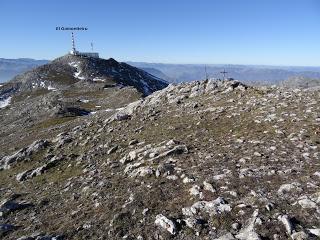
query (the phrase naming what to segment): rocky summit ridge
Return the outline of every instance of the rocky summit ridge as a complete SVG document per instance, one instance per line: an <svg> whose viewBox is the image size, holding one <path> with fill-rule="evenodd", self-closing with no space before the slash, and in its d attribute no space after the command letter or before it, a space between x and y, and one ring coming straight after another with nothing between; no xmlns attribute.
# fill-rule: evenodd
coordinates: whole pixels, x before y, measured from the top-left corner
<svg viewBox="0 0 320 240"><path fill-rule="evenodd" d="M143 70L136 68L125 63L121 63L111 58L107 60L100 58L95 58L83 56L71 55L69 54L58 58L44 65L38 67L14 77L11 81L0 88L0 97L4 98L5 91L13 93L17 91L22 91L42 89L52 90L63 89L68 89L72 87L93 87L100 84L103 87L109 87L114 85L123 86L130 86L134 87L140 92L145 95L148 95L153 92L161 89L169 85L163 80L151 75Z"/></svg>
<svg viewBox="0 0 320 240"><path fill-rule="evenodd" d="M6 121L6 127L1 126L0 159L0 234L3 239L179 239L261 240L266 239L318 239L320 235L320 157L319 148L320 121L319 90L289 90L277 87L251 87L236 81L217 81L209 80L171 85L142 98L133 88L106 89L108 102L95 91L91 95L86 92L52 92L46 98L49 104L41 103L42 95L33 96L22 102L15 98L9 106L0 109L1 116L13 116L15 109L24 109L33 104L37 104L39 115L25 111L22 120L13 118L9 121L2 117L1 122ZM79 98L82 109L94 102L89 114L68 116L53 110L59 102L59 110L71 107L60 98L72 100ZM120 96L131 96L120 102ZM95 108L100 100L101 107Z"/></svg>

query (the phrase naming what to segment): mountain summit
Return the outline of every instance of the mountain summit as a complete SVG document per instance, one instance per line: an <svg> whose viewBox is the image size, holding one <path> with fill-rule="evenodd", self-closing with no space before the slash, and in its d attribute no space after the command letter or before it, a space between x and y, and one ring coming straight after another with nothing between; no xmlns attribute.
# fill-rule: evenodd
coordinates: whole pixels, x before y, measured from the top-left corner
<svg viewBox="0 0 320 240"><path fill-rule="evenodd" d="M74 84L78 85L84 85L88 86L95 84L105 85L105 87L116 86L132 86L144 95L148 95L153 92L162 89L168 85L165 81L154 76L142 70L124 63L120 63L111 58L107 60L105 59L82 56L70 55L69 54L58 58L49 63L17 76L11 81L9 85L14 85L15 89L26 90L32 90L40 88L46 88L50 90L57 89L66 89Z"/></svg>
<svg viewBox="0 0 320 240"><path fill-rule="evenodd" d="M82 56L66 55L56 59L49 63L35 68L17 76L0 87L0 121L6 128L0 130L0 136L7 136L11 134L19 134L15 137L19 138L21 133L16 131L17 128L28 131L37 125L53 126L57 123L69 122L81 116L94 114L101 110L114 111L155 91L165 88L168 84L163 80L155 77L137 68L124 63L120 63L113 59L104 59Z"/></svg>

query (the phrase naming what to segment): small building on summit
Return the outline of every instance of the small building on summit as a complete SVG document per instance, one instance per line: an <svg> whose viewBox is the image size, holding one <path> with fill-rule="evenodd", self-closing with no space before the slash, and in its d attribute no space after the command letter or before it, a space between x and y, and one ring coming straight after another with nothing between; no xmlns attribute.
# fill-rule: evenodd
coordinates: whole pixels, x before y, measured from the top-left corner
<svg viewBox="0 0 320 240"><path fill-rule="evenodd" d="M95 58L99 58L99 53L95 52L78 52L78 54L76 55L91 57Z"/></svg>
<svg viewBox="0 0 320 240"><path fill-rule="evenodd" d="M84 56L88 57L99 58L99 53L97 52L83 52L77 51L75 45L75 41L73 31L72 34L72 48L69 53L72 55L79 56ZM93 46L91 43L91 45L93 51Z"/></svg>

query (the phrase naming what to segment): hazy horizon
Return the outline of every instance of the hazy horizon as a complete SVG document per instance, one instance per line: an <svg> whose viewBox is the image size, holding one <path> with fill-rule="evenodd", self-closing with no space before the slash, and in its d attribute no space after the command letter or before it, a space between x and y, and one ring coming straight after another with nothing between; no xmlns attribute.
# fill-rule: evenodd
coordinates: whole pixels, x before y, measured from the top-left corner
<svg viewBox="0 0 320 240"><path fill-rule="evenodd" d="M152 61L148 62L144 61L140 61L122 60L116 59L114 60L118 60L121 62L126 62L131 63L129 62L138 63L155 64L159 64L178 65L199 65L208 66L219 65L224 66L228 65L233 66L244 66L263 67L278 67L282 68L291 67L295 67L300 68L298 67L307 68L320 68L320 65L309 65L311 66L305 65L278 65L250 64L242 64L232 63L234 64L226 63L192 63L188 62L184 63L180 62L176 63L168 62L154 62ZM27 57L12 58L2 57L1 55L0 59L12 60L27 59L38 61L52 61L57 58L61 57L62 56L58 56L55 58L51 59L39 58L39 59ZM110 58L114 58L111 55Z"/></svg>

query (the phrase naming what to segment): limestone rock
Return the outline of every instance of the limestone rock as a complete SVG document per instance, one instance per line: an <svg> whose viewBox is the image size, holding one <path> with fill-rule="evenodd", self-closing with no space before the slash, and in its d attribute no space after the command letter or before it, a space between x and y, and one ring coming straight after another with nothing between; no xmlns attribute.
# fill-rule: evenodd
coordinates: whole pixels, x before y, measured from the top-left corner
<svg viewBox="0 0 320 240"><path fill-rule="evenodd" d="M182 211L184 215L189 216L197 215L198 213L205 212L209 214L210 215L214 215L219 214L225 212L230 212L231 210L231 206L221 197L218 198L212 201L200 201L195 203L190 207L183 208Z"/></svg>
<svg viewBox="0 0 320 240"><path fill-rule="evenodd" d="M173 221L164 216L165 215L160 214L156 216L155 224L166 230L173 235L175 235L177 231L176 227Z"/></svg>
<svg viewBox="0 0 320 240"><path fill-rule="evenodd" d="M307 235L305 232L301 231L300 232L296 232L291 235L292 240L305 240L309 239L308 233Z"/></svg>
<svg viewBox="0 0 320 240"><path fill-rule="evenodd" d="M12 155L5 157L0 160L0 170L3 169L8 169L13 165L25 159L25 158L30 156L40 150L46 148L49 144L50 143L46 140L39 140L32 143L32 144L25 148L21 149Z"/></svg>
<svg viewBox="0 0 320 240"><path fill-rule="evenodd" d="M293 225L291 221L288 216L289 215L281 215L283 216L279 216L278 218L283 224L285 228L288 235L291 235L293 231Z"/></svg>

